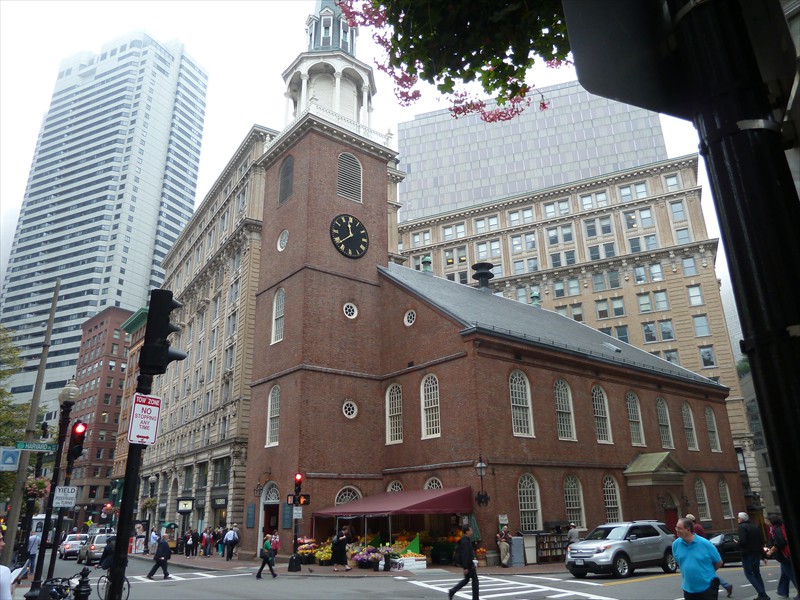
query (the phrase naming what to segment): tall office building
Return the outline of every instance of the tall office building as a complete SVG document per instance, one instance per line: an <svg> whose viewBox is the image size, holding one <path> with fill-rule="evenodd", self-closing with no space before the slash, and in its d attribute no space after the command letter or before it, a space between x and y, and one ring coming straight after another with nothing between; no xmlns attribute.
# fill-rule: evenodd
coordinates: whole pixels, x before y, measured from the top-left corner
<svg viewBox="0 0 800 600"><path fill-rule="evenodd" d="M31 399L55 282L60 277L61 285L41 403L52 418L58 392L75 373L83 321L109 306L133 310L145 305L149 289L160 286L165 276L160 263L192 215L204 119L207 76L176 41L164 45L138 31L105 45L99 54L81 53L61 62L51 102L40 131L11 252L0 307L0 321L10 332L24 362L23 370L10 380L11 391L18 402Z"/></svg>
<svg viewBox="0 0 800 600"><path fill-rule="evenodd" d="M511 121L485 124L476 114L455 120L446 109L418 115L413 120L398 124L399 168L407 174L401 189L401 220L411 220L522 194L660 161L668 157L658 114L639 108L590 94L575 81L540 89L550 106L545 112L530 108Z"/></svg>

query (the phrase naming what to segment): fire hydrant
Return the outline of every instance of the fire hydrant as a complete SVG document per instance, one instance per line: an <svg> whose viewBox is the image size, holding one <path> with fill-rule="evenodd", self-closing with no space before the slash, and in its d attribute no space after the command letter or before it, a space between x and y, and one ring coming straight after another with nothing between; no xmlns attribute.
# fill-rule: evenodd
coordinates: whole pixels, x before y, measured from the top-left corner
<svg viewBox="0 0 800 600"><path fill-rule="evenodd" d="M89 600L91 595L91 587L89 581L89 576L92 570L87 567L84 567L80 574L80 579L78 584L73 591L74 600Z"/></svg>

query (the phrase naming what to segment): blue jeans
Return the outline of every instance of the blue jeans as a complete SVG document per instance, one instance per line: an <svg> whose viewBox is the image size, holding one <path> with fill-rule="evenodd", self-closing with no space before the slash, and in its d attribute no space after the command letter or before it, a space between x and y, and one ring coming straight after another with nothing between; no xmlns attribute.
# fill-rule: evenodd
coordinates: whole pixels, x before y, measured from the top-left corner
<svg viewBox="0 0 800 600"><path fill-rule="evenodd" d="M794 572L792 562L780 562L781 573L777 589L777 594L785 596L789 596L790 587L789 586L790 581L794 585L796 590L800 592Z"/></svg>
<svg viewBox="0 0 800 600"><path fill-rule="evenodd" d="M759 596L765 596L765 588L762 577L760 573L760 556L756 555L748 555L746 556L742 556L742 564L744 573L747 579L751 584Z"/></svg>

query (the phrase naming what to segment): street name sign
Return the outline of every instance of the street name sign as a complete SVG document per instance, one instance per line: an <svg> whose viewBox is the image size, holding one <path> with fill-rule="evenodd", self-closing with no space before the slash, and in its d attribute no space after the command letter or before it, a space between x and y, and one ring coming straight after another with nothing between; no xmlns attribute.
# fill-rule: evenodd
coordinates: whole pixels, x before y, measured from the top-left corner
<svg viewBox="0 0 800 600"><path fill-rule="evenodd" d="M53 508L69 508L74 507L77 493L77 487L73 486L57 486L55 491L53 503Z"/></svg>
<svg viewBox="0 0 800 600"><path fill-rule="evenodd" d="M53 443L33 442L18 441L16 444L16 449L34 452L54 452L58 450L58 445Z"/></svg>
<svg viewBox="0 0 800 600"><path fill-rule="evenodd" d="M151 445L156 442L161 404L162 400L158 397L135 393L133 400L129 422L128 439L129 443Z"/></svg>

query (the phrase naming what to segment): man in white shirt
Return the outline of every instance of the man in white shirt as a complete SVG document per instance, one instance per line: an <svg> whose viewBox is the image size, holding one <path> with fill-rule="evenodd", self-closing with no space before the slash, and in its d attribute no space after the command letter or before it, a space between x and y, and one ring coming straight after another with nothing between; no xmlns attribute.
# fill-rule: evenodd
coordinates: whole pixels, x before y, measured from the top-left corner
<svg viewBox="0 0 800 600"><path fill-rule="evenodd" d="M234 547L238 543L239 539L237 534L234 528L230 528L226 533L223 539L223 543L225 547L226 551L226 561L230 561L232 558Z"/></svg>
<svg viewBox="0 0 800 600"><path fill-rule="evenodd" d="M12 586L11 575L10 569L6 566L0 564L0 600L12 600L13 590L16 585ZM0 552L1 554L6 544L2 535L0 535Z"/></svg>

